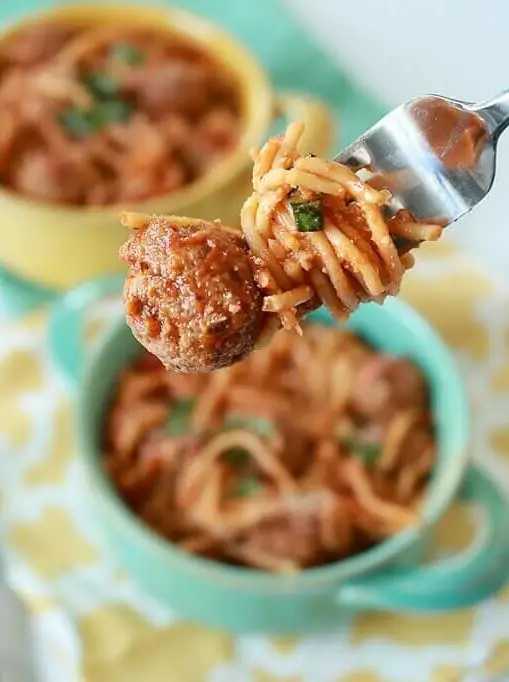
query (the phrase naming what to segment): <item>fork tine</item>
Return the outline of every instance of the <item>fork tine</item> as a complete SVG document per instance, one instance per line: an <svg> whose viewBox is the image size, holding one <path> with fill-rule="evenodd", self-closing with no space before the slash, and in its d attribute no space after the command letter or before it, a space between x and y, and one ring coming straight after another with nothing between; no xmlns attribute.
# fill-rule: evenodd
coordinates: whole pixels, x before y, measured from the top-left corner
<svg viewBox="0 0 509 682"><path fill-rule="evenodd" d="M367 167L373 175L370 180L378 189L387 188L393 196L392 210L407 208L417 219L445 225L450 224L469 211L486 196L493 183L495 168L496 134L502 126L499 111L491 99L486 108L433 95L429 95L412 100L392 111L337 156L335 160L357 170ZM504 99L503 109L509 119L509 102Z"/></svg>

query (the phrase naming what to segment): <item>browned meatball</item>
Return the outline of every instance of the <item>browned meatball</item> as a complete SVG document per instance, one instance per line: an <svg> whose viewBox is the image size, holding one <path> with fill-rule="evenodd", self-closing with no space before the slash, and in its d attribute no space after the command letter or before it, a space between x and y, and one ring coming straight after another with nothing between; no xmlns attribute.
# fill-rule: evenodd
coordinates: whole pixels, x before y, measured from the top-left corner
<svg viewBox="0 0 509 682"><path fill-rule="evenodd" d="M283 515L263 522L249 530L243 539L245 547L253 552L260 552L265 555L271 555L281 560L290 560L303 567L308 567L320 562L324 558L321 546L321 540L318 521L311 514L296 517Z"/></svg>
<svg viewBox="0 0 509 682"><path fill-rule="evenodd" d="M13 170L11 180L13 187L21 193L39 199L48 201L72 203L79 203L84 195L89 177L86 173L84 163L78 170L79 162L73 159L56 157L43 150L33 149L21 155Z"/></svg>
<svg viewBox="0 0 509 682"><path fill-rule="evenodd" d="M139 102L149 114L157 118L169 112L176 112L189 116L200 115L208 106L214 90L214 82L209 70L200 65L191 64L184 62L174 62L148 68L140 71L139 85L137 89Z"/></svg>
<svg viewBox="0 0 509 682"><path fill-rule="evenodd" d="M182 373L207 372L230 365L248 355L253 349L261 331L262 323L262 295L255 283L248 250L242 237L213 223L168 217L152 217L146 225L134 230L129 240L121 247L120 257L131 265L125 284L124 293L127 320L136 338L169 369Z"/></svg>
<svg viewBox="0 0 509 682"><path fill-rule="evenodd" d="M424 376L417 366L407 359L390 357L382 354L374 354L369 356L360 369L357 376L352 397L353 406L358 413L367 417L379 416L392 413L398 409L415 407L419 409L425 409L427 402L427 389Z"/></svg>
<svg viewBox="0 0 509 682"><path fill-rule="evenodd" d="M26 66L46 61L52 57L68 42L75 32L75 29L59 24L42 23L29 26L12 38L0 52L0 56L6 59L10 63Z"/></svg>

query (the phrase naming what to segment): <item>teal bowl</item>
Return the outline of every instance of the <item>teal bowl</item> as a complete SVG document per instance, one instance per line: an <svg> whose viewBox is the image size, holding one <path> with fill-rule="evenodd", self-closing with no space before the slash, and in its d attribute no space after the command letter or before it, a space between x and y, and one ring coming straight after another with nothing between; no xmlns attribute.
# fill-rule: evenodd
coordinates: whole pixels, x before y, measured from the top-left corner
<svg viewBox="0 0 509 682"><path fill-rule="evenodd" d="M83 320L87 309L106 294L119 293L121 284L117 277L84 284L61 299L53 308L48 339L54 357L75 388L80 455L85 474L87 507L106 550L128 571L145 592L184 617L237 632L255 631L284 633L323 630L339 624L350 612L369 609L405 612L444 611L472 605L494 594L509 578L509 506L497 485L478 466L468 462L469 414L465 389L450 351L424 319L402 301L390 299L383 305L365 304L351 318L347 325L379 350L412 358L422 369L430 385L439 443L437 462L425 500L419 525L408 529L357 556L290 576L279 576L247 568L225 565L187 554L152 532L121 502L101 466L101 439L105 413L120 372L141 349L121 317L115 321L90 359L85 363L82 340ZM422 567L417 560L433 526L458 495L483 508L487 520L483 532L470 550L448 560ZM308 317L312 323L335 325L335 321L322 309Z"/></svg>

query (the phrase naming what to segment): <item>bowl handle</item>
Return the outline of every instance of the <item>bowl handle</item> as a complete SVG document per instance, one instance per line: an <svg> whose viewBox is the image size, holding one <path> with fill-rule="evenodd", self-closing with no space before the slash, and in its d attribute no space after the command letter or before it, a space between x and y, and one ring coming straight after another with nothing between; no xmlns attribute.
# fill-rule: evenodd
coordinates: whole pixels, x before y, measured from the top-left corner
<svg viewBox="0 0 509 682"><path fill-rule="evenodd" d="M362 609L407 612L443 611L465 607L475 604L495 594L509 580L509 504L501 491L483 470L472 464L468 469L459 497L480 505L486 513L486 523L482 534L467 551L457 556L422 567L410 568L392 568L357 581L350 581L341 586L335 596L340 604Z"/></svg>
<svg viewBox="0 0 509 682"><path fill-rule="evenodd" d="M331 148L334 129L337 125L330 108L320 99L304 93L284 91L276 94L275 103L275 116L282 116L289 121L298 121L304 123L306 127L299 148L304 153L311 152L324 157L330 152Z"/></svg>
<svg viewBox="0 0 509 682"><path fill-rule="evenodd" d="M103 297L114 294L120 294L123 285L124 275L113 275L85 283L71 290L57 300L50 309L48 329L48 341L51 354L56 363L66 379L73 387L78 384L84 363L84 350L83 335L85 316L88 308Z"/></svg>

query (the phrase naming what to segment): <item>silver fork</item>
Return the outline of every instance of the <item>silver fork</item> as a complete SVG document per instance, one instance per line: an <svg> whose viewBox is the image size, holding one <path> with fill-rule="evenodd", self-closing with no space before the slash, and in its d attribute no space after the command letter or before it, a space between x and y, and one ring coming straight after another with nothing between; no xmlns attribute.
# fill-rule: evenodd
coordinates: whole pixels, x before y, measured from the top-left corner
<svg viewBox="0 0 509 682"><path fill-rule="evenodd" d="M427 95L413 99L393 110L337 156L335 160L356 169L365 168L369 171L370 183L391 190L393 199L389 207L392 212L406 207L417 219L448 225L467 213L487 195L493 184L495 175L497 142L500 135L509 124L509 89L495 97L479 104L458 101L435 95Z"/></svg>

